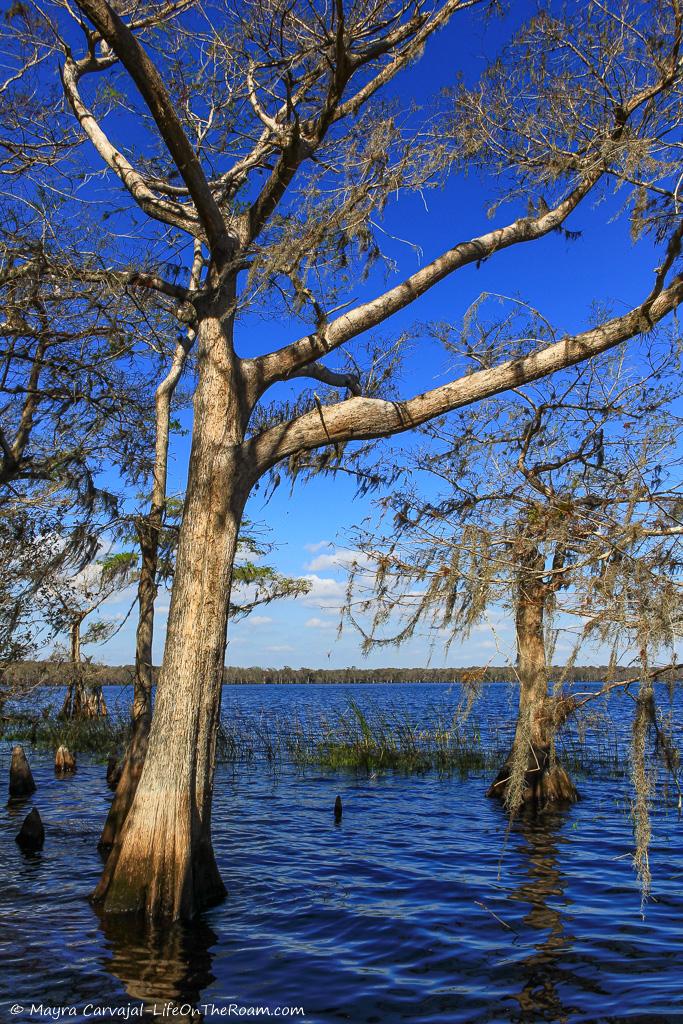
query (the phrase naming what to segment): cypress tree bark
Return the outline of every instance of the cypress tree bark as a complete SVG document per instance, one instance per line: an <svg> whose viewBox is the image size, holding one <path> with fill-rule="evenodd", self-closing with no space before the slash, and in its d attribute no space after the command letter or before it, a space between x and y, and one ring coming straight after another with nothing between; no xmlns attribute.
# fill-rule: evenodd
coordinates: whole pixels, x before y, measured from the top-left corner
<svg viewBox="0 0 683 1024"><path fill-rule="evenodd" d="M516 603L516 634L518 655L519 707L514 741L509 755L486 795L512 802L513 808L519 803L538 809L550 803L577 801L578 794L566 771L556 760L554 749L554 700L549 693L544 624L546 605L552 589L543 578L544 560L539 548L533 547L521 554Z"/></svg>

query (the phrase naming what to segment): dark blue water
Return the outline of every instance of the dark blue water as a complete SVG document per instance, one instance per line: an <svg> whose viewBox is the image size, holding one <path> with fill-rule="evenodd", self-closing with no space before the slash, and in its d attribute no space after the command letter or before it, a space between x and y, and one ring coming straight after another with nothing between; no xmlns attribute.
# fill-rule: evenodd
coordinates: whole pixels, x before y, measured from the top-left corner
<svg viewBox="0 0 683 1024"><path fill-rule="evenodd" d="M101 921L87 901L102 866L95 847L110 797L102 765L81 756L75 777L55 780L51 756L28 750L38 789L30 804L0 812L0 1004L3 1022L55 1019L61 1009L74 1009L65 1020L253 1020L255 1007L289 1019L323 1022L683 1021L683 853L679 812L659 794L653 803L652 897L643 910L631 863L633 841L627 779L579 780L583 800L568 811L516 822L509 830L502 808L483 797L487 779L386 773L371 777L298 770L283 763L274 772L259 763L218 769L213 840L229 897L191 928L167 927L149 931L128 920ZM263 707L303 713L344 705L350 692L362 703L398 703L419 718L422 708L457 702L459 695L446 687L291 687L226 688L224 705L254 712ZM23 856L13 839L30 805L39 807L48 834L42 854ZM486 713L502 718L509 712L509 690L487 690ZM342 823L335 826L332 809L337 792L345 803Z"/></svg>

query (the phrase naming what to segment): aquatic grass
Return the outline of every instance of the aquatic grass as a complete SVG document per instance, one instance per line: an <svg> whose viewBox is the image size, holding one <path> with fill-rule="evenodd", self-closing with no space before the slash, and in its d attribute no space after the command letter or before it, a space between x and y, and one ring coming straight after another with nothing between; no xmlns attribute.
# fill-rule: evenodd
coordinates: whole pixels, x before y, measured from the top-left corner
<svg viewBox="0 0 683 1024"><path fill-rule="evenodd" d="M560 734L557 741L558 756L564 766L570 773L609 777L623 777L628 774L630 765L630 736L619 728L608 707L592 709L570 719Z"/></svg>
<svg viewBox="0 0 683 1024"><path fill-rule="evenodd" d="M508 754L515 722L484 717L480 720L457 706L454 711L443 706L426 708L418 724L407 709L396 707L363 707L352 697L343 708L323 713L281 715L265 710L252 715L235 708L224 714L219 734L218 757L222 763L264 763L273 768L287 763L298 767L364 773L394 771L419 774L429 771L466 777L470 772L489 772L498 770ZM584 775L624 776L628 772L629 758L628 743L607 711L593 710L565 726L557 741L558 755L569 772Z"/></svg>
<svg viewBox="0 0 683 1024"><path fill-rule="evenodd" d="M457 772L465 776L469 771L491 767L499 759L498 749L486 749L478 728L465 726L456 716L450 718L436 717L425 726L416 724L407 711L393 708L365 710L351 698L344 709L316 718L296 718L273 724L277 737L277 752L298 767L320 767L332 770L350 770L367 773L388 770L422 773L432 770L444 773Z"/></svg>
<svg viewBox="0 0 683 1024"><path fill-rule="evenodd" d="M121 753L126 747L130 737L131 728L129 719L109 715L91 719L61 719L53 716L37 718L18 716L11 718L3 724L2 738L6 740L28 742L38 749L50 749L55 750L62 745L67 746L72 753L76 754L80 752L92 754L103 759L114 753Z"/></svg>

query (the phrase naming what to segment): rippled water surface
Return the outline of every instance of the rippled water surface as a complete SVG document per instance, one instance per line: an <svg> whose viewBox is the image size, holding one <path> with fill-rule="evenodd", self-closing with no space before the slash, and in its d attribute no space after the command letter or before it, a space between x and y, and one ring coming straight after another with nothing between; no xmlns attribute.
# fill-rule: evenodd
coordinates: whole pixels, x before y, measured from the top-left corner
<svg viewBox="0 0 683 1024"><path fill-rule="evenodd" d="M102 1019L103 1008L140 1020L249 1020L248 1008L302 1007L306 1014L292 1019L321 1022L683 1021L683 825L675 807L658 798L653 809L652 871L653 895L642 916L639 890L631 866L632 837L627 780L579 779L583 800L569 811L508 825L500 806L484 798L486 776L448 777L386 773L371 777L254 764L219 768L214 809L214 843L229 897L192 927L145 930L127 920L101 921L87 900L102 867L95 846L110 798L102 765L81 755L76 776L55 780L51 755L27 749L38 788L29 804L0 811L0 1010L3 1022L54 1019L58 1007L75 1007L68 1020ZM419 715L429 704L457 702L457 693L437 686L373 687L285 686L226 688L223 706L307 711L343 705L352 692L361 704L390 699ZM22 854L13 839L30 806L38 806L47 830L44 851L32 857ZM489 689L486 705L508 715L508 689ZM332 808L338 792L344 803L343 821L335 826ZM0 751L7 772L9 744Z"/></svg>

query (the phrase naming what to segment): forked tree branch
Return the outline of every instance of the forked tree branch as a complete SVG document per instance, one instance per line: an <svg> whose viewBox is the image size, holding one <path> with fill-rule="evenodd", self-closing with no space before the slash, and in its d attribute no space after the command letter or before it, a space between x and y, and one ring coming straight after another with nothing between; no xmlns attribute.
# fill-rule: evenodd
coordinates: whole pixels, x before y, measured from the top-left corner
<svg viewBox="0 0 683 1024"><path fill-rule="evenodd" d="M331 68L328 89L317 118L310 119L304 124L285 125L279 119L268 116L257 100L252 67L247 71L247 84L249 100L257 116L273 140L279 140L281 153L269 178L242 220L242 235L249 243L256 238L284 195L302 163L316 152L333 124L350 115L355 115L374 94L392 80L419 53L429 37L437 30L445 25L456 12L478 4L483 0L448 0L432 15L424 13L417 5L417 11L410 18L358 53L352 53L349 46L342 3L337 4L337 21L334 33L334 62ZM382 68L349 99L343 100L344 90L354 75L373 62L387 56L392 55L392 61ZM280 110L280 115L286 114L286 105Z"/></svg>
<svg viewBox="0 0 683 1024"><path fill-rule="evenodd" d="M595 170L558 205L540 216L520 218L509 224L457 245L379 296L354 308L326 324L317 331L270 353L249 361L260 384L261 394L273 383L287 378L295 371L381 323L398 311L406 307L452 273L466 266L486 259L495 253L520 243L537 240L560 226L593 187L602 175L602 170Z"/></svg>
<svg viewBox="0 0 683 1024"><path fill-rule="evenodd" d="M187 187L205 231L209 247L213 255L231 256L236 242L229 233L222 214L213 195L196 154L184 131L158 70L132 32L105 0L76 0L79 8L92 22L117 56L135 83L150 111L181 176Z"/></svg>
<svg viewBox="0 0 683 1024"><path fill-rule="evenodd" d="M200 222L193 210L178 203L161 198L154 193L143 177L111 142L93 114L83 102L78 89L79 78L86 72L99 69L96 62L77 62L68 56L60 70L63 89L70 106L83 131L101 158L117 176L140 207L148 216L196 235L201 232Z"/></svg>
<svg viewBox="0 0 683 1024"><path fill-rule="evenodd" d="M362 105L390 81L417 56L427 40L435 31L445 26L452 16L457 12L479 4L482 0L447 0L443 7L425 21L424 15L415 15L409 24L410 31L415 33L405 46L394 54L392 62L381 70L368 82L363 85L355 94L340 104L334 114L334 121L338 121L351 114L357 114ZM371 57L375 59L390 48L398 45L409 33L402 32L400 37L392 37L383 50L374 50L365 55L363 63L367 62Z"/></svg>

